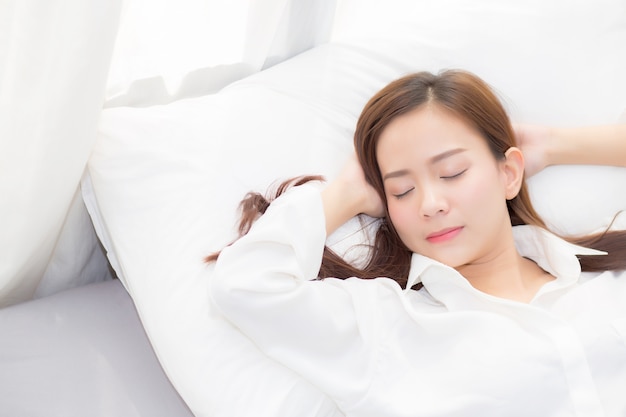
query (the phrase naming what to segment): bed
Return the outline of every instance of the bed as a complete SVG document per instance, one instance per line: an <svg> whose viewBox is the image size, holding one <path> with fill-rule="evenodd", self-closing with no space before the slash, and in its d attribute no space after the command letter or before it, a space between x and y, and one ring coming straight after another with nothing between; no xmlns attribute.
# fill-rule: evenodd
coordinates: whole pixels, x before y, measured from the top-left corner
<svg viewBox="0 0 626 417"><path fill-rule="evenodd" d="M109 311L135 324L107 330L107 343L117 340L130 359L151 357L135 374L137 385L151 381L140 393L119 385L115 378L105 379L100 390L134 398L113 411L94 403L92 412L56 415L297 416L342 416L340 409L318 388L261 354L253 344L214 312L206 290L211 276L211 268L202 258L234 238L237 204L248 190L264 191L278 180L301 174L320 174L332 179L351 150L351 137L359 112L369 97L391 80L412 71L463 68L478 74L495 88L515 122L570 126L625 122L626 100L626 4L617 0L603 0L598 2L542 1L396 1L386 2L343 2L333 40L236 82L214 94L141 108L123 107L105 109L100 118L99 137L82 181L82 196L117 279L60 295L59 300L45 299L0 311L0 322L9 329L21 312L59 308L92 298L109 305ZM626 169L617 167L571 166L549 168L530 180L531 195L539 212L556 231L567 234L585 233L606 228L618 211L626 209ZM54 404L54 391L65 388L47 384L25 388L27 370L16 366L17 393L0 401L2 415L43 415L46 404ZM348 257L358 257L360 243L368 239L377 222L350 221L329 237L329 245ZM147 411L143 394L159 399L172 408ZM85 322L62 336L68 340L83 337ZM26 344L28 339L16 337L12 361L20 362L20 343ZM33 412L23 405L28 393L40 399ZM81 374L93 383L104 370L92 369ZM612 227L626 228L626 216L621 215ZM67 400L80 402L81 391ZM43 359L54 360L59 357L46 353ZM379 19L374 23L369 17L374 11ZM133 340L120 335L126 330Z"/></svg>

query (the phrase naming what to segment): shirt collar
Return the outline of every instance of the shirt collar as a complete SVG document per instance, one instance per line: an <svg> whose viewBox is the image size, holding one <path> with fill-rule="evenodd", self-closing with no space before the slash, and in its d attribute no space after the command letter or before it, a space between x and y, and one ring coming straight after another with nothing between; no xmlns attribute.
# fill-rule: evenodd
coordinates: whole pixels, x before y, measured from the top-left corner
<svg viewBox="0 0 626 417"><path fill-rule="evenodd" d="M577 282L581 272L581 267L577 255L605 255L605 252L587 248L570 243L540 227L527 225L513 227L513 235L516 248L521 255L534 261L543 269L557 278L557 286L562 287ZM475 290L467 280L454 269L430 258L414 253L411 260L411 264L406 288L408 289L421 282L433 296L441 301L441 297L454 297L449 290L455 288L462 290L467 290L484 295L486 295Z"/></svg>

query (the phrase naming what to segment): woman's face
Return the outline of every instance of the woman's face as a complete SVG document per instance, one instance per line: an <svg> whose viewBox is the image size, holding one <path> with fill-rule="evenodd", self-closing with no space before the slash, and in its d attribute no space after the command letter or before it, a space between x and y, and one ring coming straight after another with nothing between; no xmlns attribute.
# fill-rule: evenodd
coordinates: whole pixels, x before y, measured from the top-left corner
<svg viewBox="0 0 626 417"><path fill-rule="evenodd" d="M506 167L506 162L497 161L488 147L486 140L473 128L451 113L434 105L424 105L408 113L397 117L383 130L377 145L377 158L381 172L391 221L403 242L411 250L453 267L487 261L498 252L498 245L505 242L510 233L511 227L506 204L511 176Z"/></svg>

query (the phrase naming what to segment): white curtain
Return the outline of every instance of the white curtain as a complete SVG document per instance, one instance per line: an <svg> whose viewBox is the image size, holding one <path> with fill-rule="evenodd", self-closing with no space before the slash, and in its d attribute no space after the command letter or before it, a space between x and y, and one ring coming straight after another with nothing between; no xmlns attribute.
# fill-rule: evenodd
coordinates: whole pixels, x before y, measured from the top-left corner
<svg viewBox="0 0 626 417"><path fill-rule="evenodd" d="M103 107L157 105L184 98L214 93L229 83L272 65L329 39L337 0L0 0L0 307L56 292L62 289L110 277L78 191L79 182L96 136L99 115Z"/></svg>
<svg viewBox="0 0 626 417"><path fill-rule="evenodd" d="M74 0L1 0L0 23L0 306L11 304L30 298L34 295L49 262L67 215L95 137L97 121L104 97L106 78L121 9L121 0L96 1Z"/></svg>
<svg viewBox="0 0 626 417"><path fill-rule="evenodd" d="M145 106L168 103L174 100L214 93L226 85L328 40L335 10L335 0L176 0L127 0L111 67L105 107L124 106Z"/></svg>

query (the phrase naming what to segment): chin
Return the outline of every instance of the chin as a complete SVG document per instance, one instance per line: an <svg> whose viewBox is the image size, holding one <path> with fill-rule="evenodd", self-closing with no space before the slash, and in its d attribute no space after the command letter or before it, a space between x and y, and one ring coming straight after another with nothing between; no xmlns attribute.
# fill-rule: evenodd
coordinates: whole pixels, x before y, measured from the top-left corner
<svg viewBox="0 0 626 417"><path fill-rule="evenodd" d="M425 254L425 252L420 252L430 258L445 265L455 269L471 262L471 260L468 256L464 256L460 254L454 254L446 253L448 254L437 253Z"/></svg>

